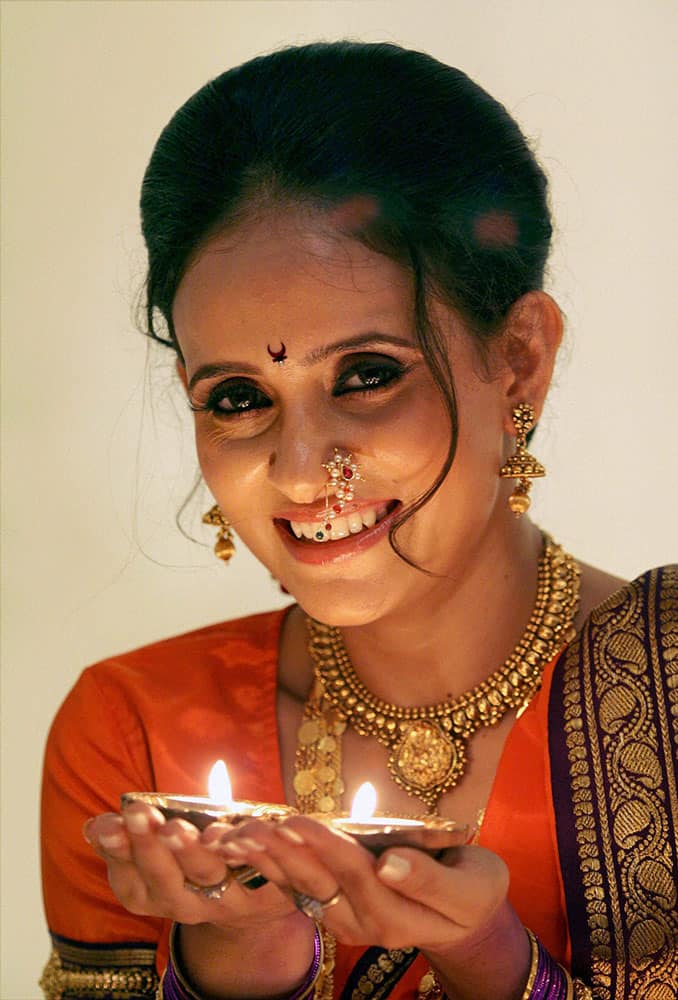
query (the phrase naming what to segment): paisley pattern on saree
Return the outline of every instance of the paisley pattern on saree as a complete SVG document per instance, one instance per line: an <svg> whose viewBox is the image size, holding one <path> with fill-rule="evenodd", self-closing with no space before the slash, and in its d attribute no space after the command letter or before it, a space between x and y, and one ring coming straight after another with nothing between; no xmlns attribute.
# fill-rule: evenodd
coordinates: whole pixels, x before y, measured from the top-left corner
<svg viewBox="0 0 678 1000"><path fill-rule="evenodd" d="M595 998L602 1000L673 1000L678 982L678 923L676 879L678 868L676 760L678 745L678 565L652 571L612 596L591 615L578 639L566 650L552 686L549 723L556 820L573 953L572 972L592 983Z"/></svg>

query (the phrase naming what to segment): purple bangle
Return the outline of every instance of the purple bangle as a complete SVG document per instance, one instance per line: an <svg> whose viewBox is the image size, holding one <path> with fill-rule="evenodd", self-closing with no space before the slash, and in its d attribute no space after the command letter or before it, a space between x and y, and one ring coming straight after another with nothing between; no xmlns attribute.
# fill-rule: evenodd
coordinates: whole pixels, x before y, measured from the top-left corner
<svg viewBox="0 0 678 1000"><path fill-rule="evenodd" d="M313 960L306 976L301 985L292 993L287 995L286 1000L301 1000L306 997L312 997L314 994L314 988L322 967L324 952L323 941L321 931L319 926L316 922L315 928Z"/></svg>
<svg viewBox="0 0 678 1000"><path fill-rule="evenodd" d="M193 991L179 966L175 948L175 937L177 926L175 923L172 928L170 939L170 953L167 965L161 981L159 996L162 1000L201 1000L198 994ZM316 982L321 972L324 954L323 941L319 926L315 925L313 960L303 981L297 989L285 995L281 1000L311 1000L314 994Z"/></svg>
<svg viewBox="0 0 678 1000"><path fill-rule="evenodd" d="M160 991L160 997L164 1000L197 1000L197 996L193 991L189 991L184 984L179 980L173 959L169 956L166 968L161 980Z"/></svg>
<svg viewBox="0 0 678 1000"><path fill-rule="evenodd" d="M567 1000L568 996L573 996L570 989L571 983L570 978L563 968L552 958L535 935L528 931L532 949L532 971L522 1000Z"/></svg>

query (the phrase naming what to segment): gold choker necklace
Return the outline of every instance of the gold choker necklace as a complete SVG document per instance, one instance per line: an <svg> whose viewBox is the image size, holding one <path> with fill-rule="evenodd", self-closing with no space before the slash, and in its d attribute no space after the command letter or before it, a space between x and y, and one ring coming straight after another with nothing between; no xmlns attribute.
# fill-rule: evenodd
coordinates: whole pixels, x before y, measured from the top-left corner
<svg viewBox="0 0 678 1000"><path fill-rule="evenodd" d="M325 735L337 734L349 724L361 735L374 737L390 750L388 766L392 779L410 795L419 798L433 812L441 796L461 781L467 762L466 743L479 727L495 725L509 709L524 709L539 688L544 668L560 648L575 636L574 622L579 602L579 569L574 559L544 534L544 550L539 563L536 602L523 636L504 664L483 682L455 699L428 706L402 707L378 699L361 682L350 660L338 628L307 619L310 636L309 651L313 661L316 680L311 700L317 705L324 703L333 711L330 727L322 726ZM323 774L313 775L308 761L304 779L309 788L297 788L298 793L309 794L311 784L322 785ZM316 709L314 722L306 714L308 734L302 744L311 744L319 721Z"/></svg>

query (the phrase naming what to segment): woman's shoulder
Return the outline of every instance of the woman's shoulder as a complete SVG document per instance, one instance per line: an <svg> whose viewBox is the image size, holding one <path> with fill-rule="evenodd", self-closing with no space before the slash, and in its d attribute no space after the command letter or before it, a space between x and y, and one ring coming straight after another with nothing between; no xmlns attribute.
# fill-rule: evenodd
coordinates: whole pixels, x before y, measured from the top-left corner
<svg viewBox="0 0 678 1000"><path fill-rule="evenodd" d="M585 563L578 563L581 571L580 584L580 608L577 621L578 631L598 611L604 609L610 601L615 605L620 600L651 591L662 595L664 599L678 593L678 564L669 564L651 569L630 580L619 577ZM673 604L673 613L678 615L678 609Z"/></svg>
<svg viewBox="0 0 678 1000"><path fill-rule="evenodd" d="M658 683L664 684L675 669L678 643L678 564L668 564L648 570L628 582L585 566L582 570L582 606L576 637L560 659L559 669L566 672L568 668L577 671L585 666L593 671L602 683L608 667L613 667L609 680L613 687L627 677L636 679L649 670L657 672Z"/></svg>
<svg viewBox="0 0 678 1000"><path fill-rule="evenodd" d="M251 651L255 653L269 652L277 643L282 622L288 609L280 609L216 623L148 643L128 651L108 657L94 664L91 669L100 669L107 665L111 667L122 666L149 668L155 664L167 665L169 660L188 657L236 654L240 651Z"/></svg>
<svg viewBox="0 0 678 1000"><path fill-rule="evenodd" d="M59 741L60 735L68 741L75 728L83 741L86 730L95 742L104 737L112 725L121 734L134 742L141 732L171 729L178 717L189 720L204 709L231 718L246 703L273 703L276 684L279 635L287 609L283 609L215 624L163 639L99 661L83 670L60 706L52 725L49 745Z"/></svg>
<svg viewBox="0 0 678 1000"><path fill-rule="evenodd" d="M151 643L98 661L83 671L75 687L96 689L101 695L130 692L136 703L144 691L152 698L155 691L165 696L191 687L215 687L236 675L254 682L276 674L280 632L287 608L209 625Z"/></svg>
<svg viewBox="0 0 678 1000"><path fill-rule="evenodd" d="M628 581L623 578L617 576L583 562L579 562L580 576L580 605L576 623L579 629L588 618L592 611L600 605L612 595L628 585Z"/></svg>

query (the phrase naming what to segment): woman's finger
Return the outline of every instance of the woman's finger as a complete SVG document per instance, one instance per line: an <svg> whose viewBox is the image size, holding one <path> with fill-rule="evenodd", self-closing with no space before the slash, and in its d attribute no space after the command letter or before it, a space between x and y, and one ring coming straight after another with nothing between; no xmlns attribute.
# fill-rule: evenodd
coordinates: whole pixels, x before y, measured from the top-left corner
<svg viewBox="0 0 678 1000"><path fill-rule="evenodd" d="M131 858L146 886L150 903L156 912L171 911L183 890L184 876L173 852L160 835L166 824L165 818L159 811L141 803L135 803L123 812L123 818L130 842Z"/></svg>
<svg viewBox="0 0 678 1000"><path fill-rule="evenodd" d="M207 826L200 834L200 841L203 846L209 850L218 851L220 844L222 838L234 829L233 825L223 821L214 821Z"/></svg>
<svg viewBox="0 0 678 1000"><path fill-rule="evenodd" d="M334 899L339 893L344 899L345 905L350 907L350 903L344 892L345 887L342 874L318 844L311 841L300 824L286 822L275 826L268 852L283 870L289 883L295 889L320 901ZM373 858L353 842L332 842L331 846L351 855L350 859L345 859L345 868L354 873L356 878L373 878Z"/></svg>
<svg viewBox="0 0 678 1000"><path fill-rule="evenodd" d="M394 947L412 944L412 928L421 918L422 905L393 894L375 875L375 858L352 838L340 835L309 819L296 817L276 826L272 831L268 852L283 870L297 902L306 914L321 921L343 943L351 945L378 944ZM437 914L432 914L436 933L431 929L432 936L436 939L445 923Z"/></svg>
<svg viewBox="0 0 678 1000"><path fill-rule="evenodd" d="M251 867L261 874L268 881L275 883L279 888L286 889L289 883L284 872L276 862L269 850L274 825L257 820L236 826L222 837L219 846L218 855L232 868Z"/></svg>
<svg viewBox="0 0 678 1000"><path fill-rule="evenodd" d="M127 861L131 859L131 848L126 828L122 818L116 814L110 813L99 815L88 820L83 827L83 836L98 855L106 861L110 858Z"/></svg>
<svg viewBox="0 0 678 1000"><path fill-rule="evenodd" d="M407 849L389 852L379 861L351 838L341 836L306 817L294 817L282 825L304 841L305 848L312 851L316 858L315 867L309 869L307 856L300 844L296 861L286 855L286 870L296 886L323 902L322 892L332 893L331 882L343 891L344 902L323 913L323 921L345 944L379 943L389 948L411 945L434 947L449 940L460 928L450 920L452 884L439 885L448 870L422 851ZM439 905L432 906L429 896L433 896ZM467 878L466 892L472 891Z"/></svg>
<svg viewBox="0 0 678 1000"><path fill-rule="evenodd" d="M226 875L226 866L224 860L202 843L199 831L192 824L180 819L169 821L158 833L158 839L174 856L185 879L194 885L211 886L221 883Z"/></svg>
<svg viewBox="0 0 678 1000"><path fill-rule="evenodd" d="M441 914L461 929L476 926L485 920L506 898L509 879L506 864L494 853L476 846L464 846L449 851L441 864L419 850L401 848L386 852L380 859L376 872L381 882L410 899L418 901Z"/></svg>

